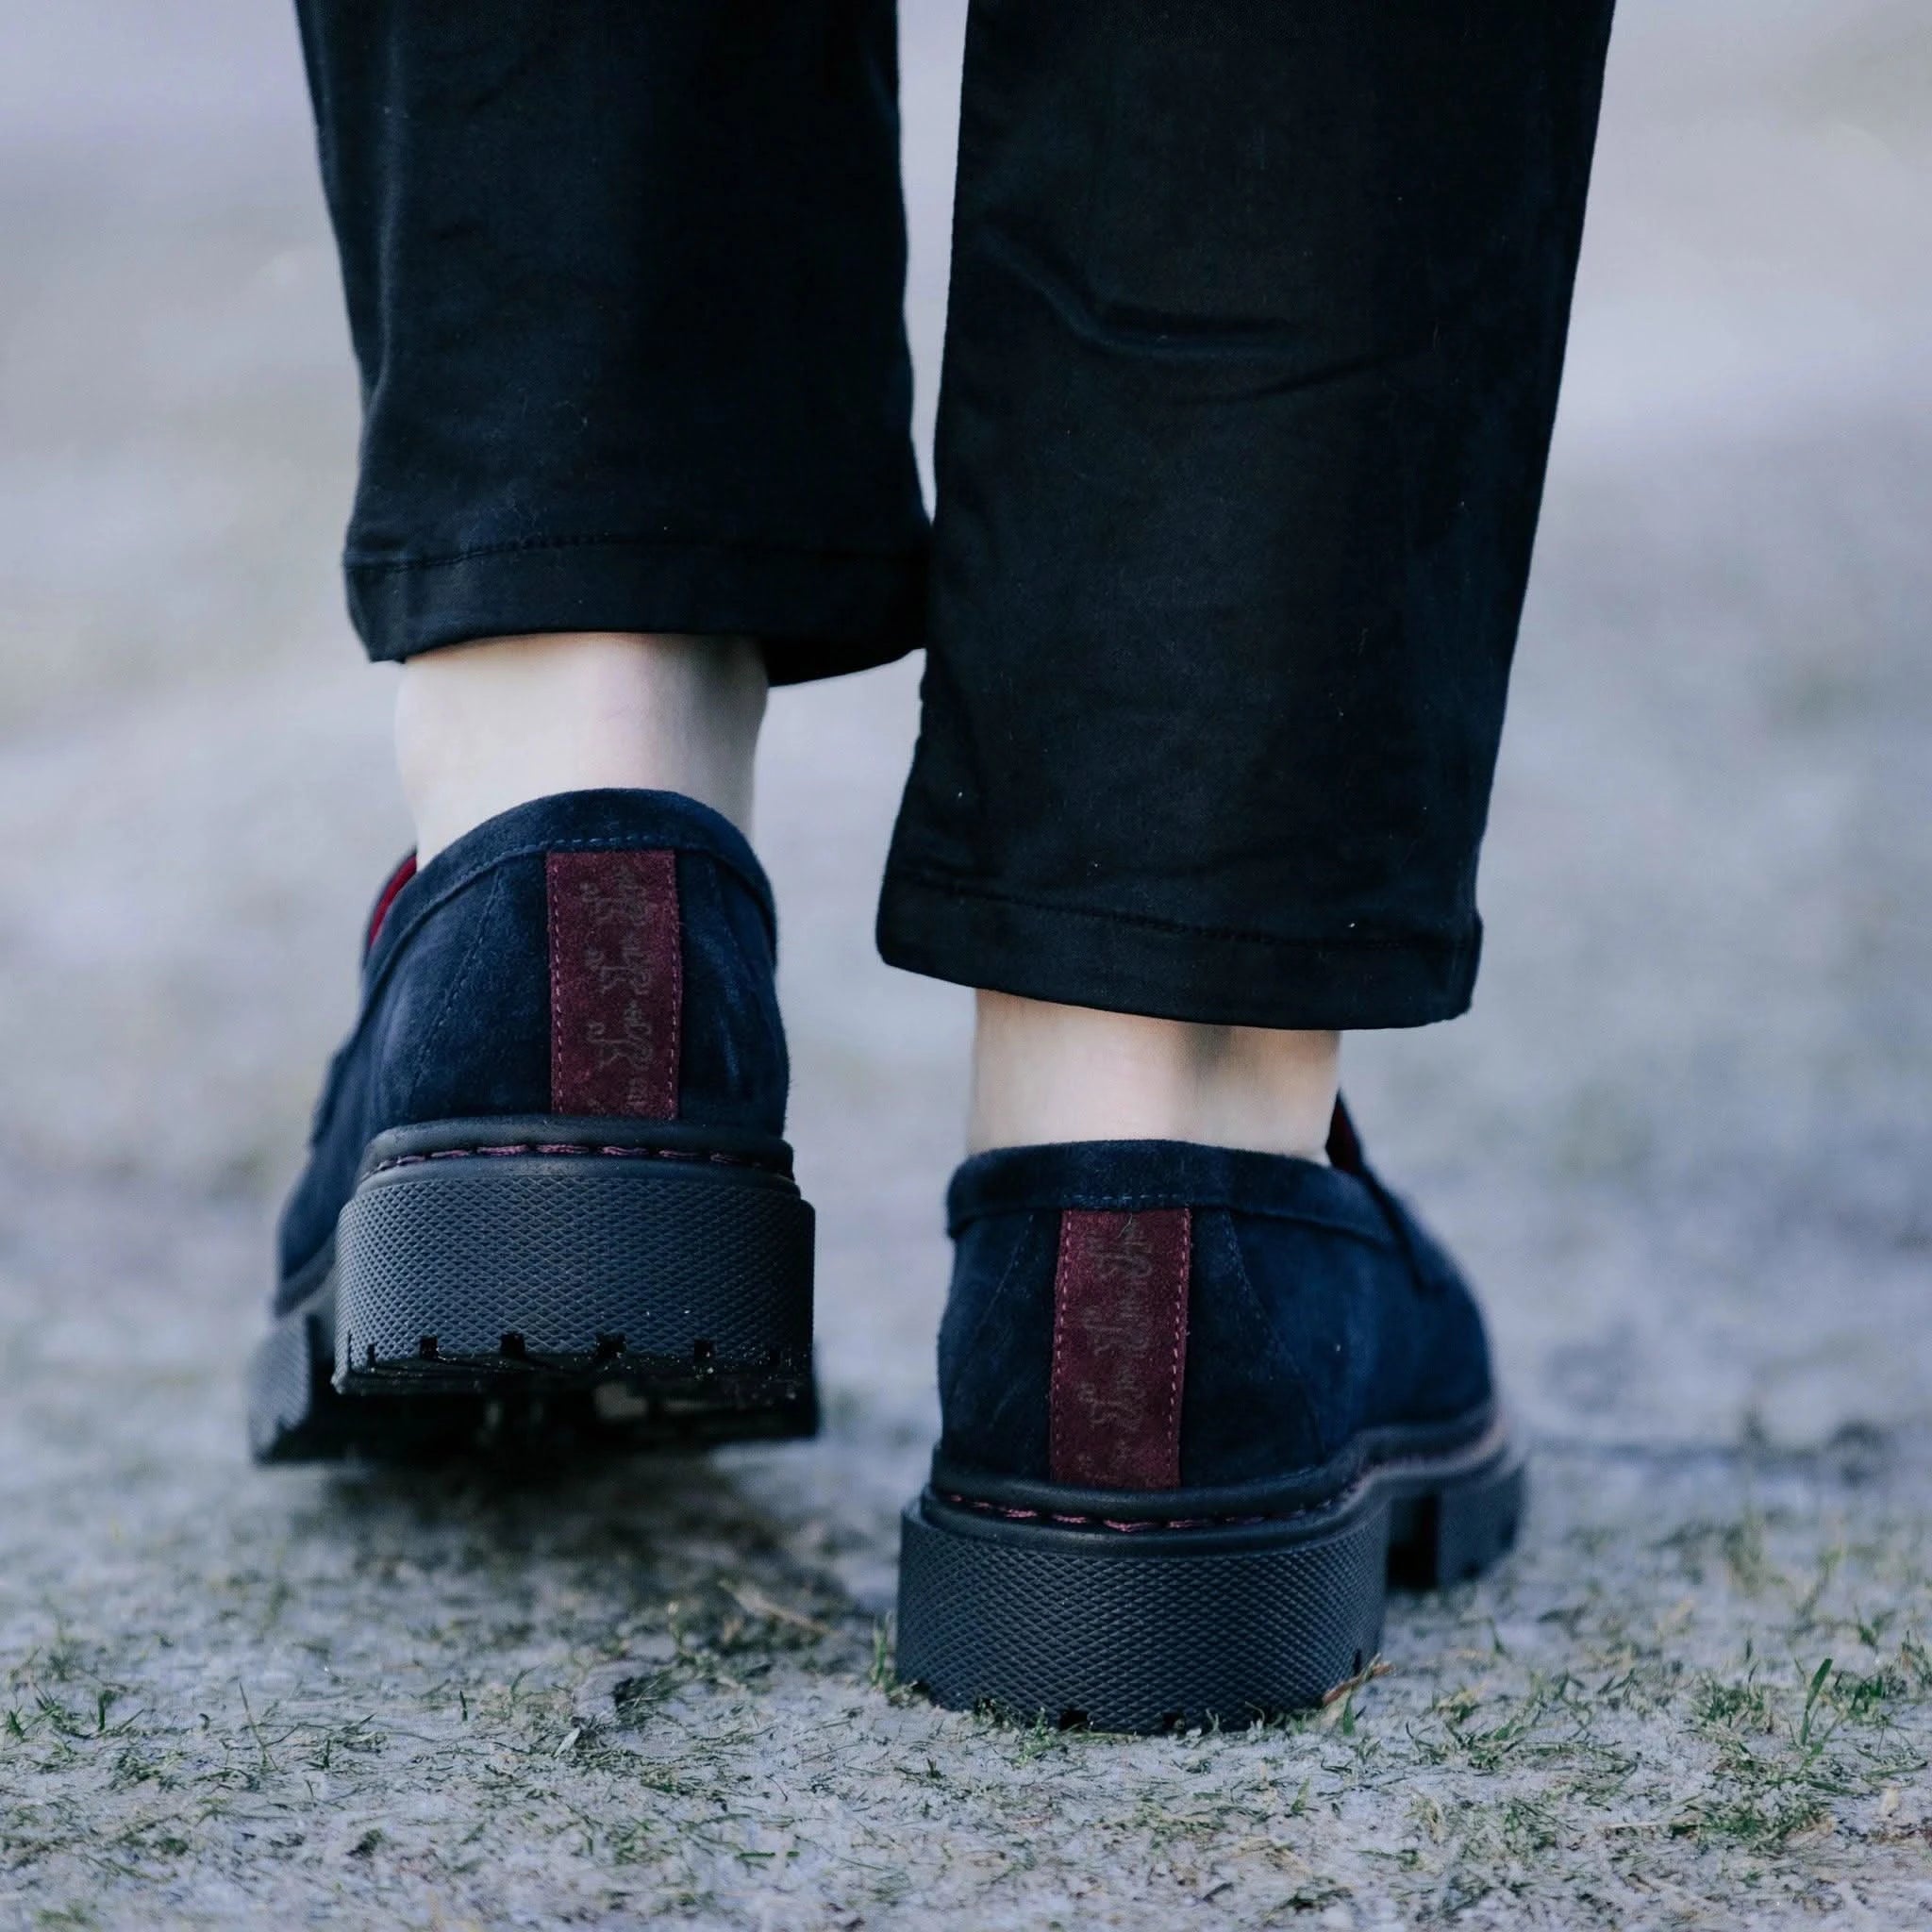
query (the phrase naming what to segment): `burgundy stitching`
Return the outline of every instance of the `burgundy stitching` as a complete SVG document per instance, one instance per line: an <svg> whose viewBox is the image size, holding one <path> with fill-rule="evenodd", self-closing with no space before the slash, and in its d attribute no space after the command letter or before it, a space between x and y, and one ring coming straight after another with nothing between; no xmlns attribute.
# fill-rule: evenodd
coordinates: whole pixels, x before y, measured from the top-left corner
<svg viewBox="0 0 1932 1932"><path fill-rule="evenodd" d="M562 1007L559 985L558 891L550 863L551 855L545 854L545 902L550 998L550 1058L549 1082L553 1108L558 1104L558 1071L563 1059Z"/></svg>
<svg viewBox="0 0 1932 1932"><path fill-rule="evenodd" d="M1173 1374L1170 1403L1174 1474L1179 1474L1179 1447L1183 1418L1182 1407L1184 1350L1190 1314L1192 1224L1192 1208L1182 1208L1181 1250L1179 1271L1179 1294L1175 1297L1173 1355Z"/></svg>
<svg viewBox="0 0 1932 1932"><path fill-rule="evenodd" d="M683 935L684 911L675 853L667 853L671 862L670 893L671 918L675 930L671 951L671 1040L661 1116L672 1120L677 1117L682 1063Z"/></svg>
<svg viewBox="0 0 1932 1932"><path fill-rule="evenodd" d="M1290 1511L1252 1514L1123 1520L1085 1514L1040 1510L995 1504L950 1491L940 1491L944 1502L1014 1522L1043 1522L1073 1526L1102 1527L1124 1533L1149 1529L1186 1529L1215 1526L1236 1526L1293 1520L1334 1507L1354 1493L1354 1488L1326 1502Z"/></svg>
<svg viewBox="0 0 1932 1932"><path fill-rule="evenodd" d="M997 1504L947 1489L938 1491L943 1502L1016 1522L1041 1522L1127 1531L1155 1528L1182 1529L1213 1526L1237 1526L1291 1521L1337 1508L1356 1496L1374 1475L1410 1469L1424 1469L1439 1458L1424 1456L1407 1456L1374 1461L1364 1467L1351 1484L1322 1501L1290 1510L1240 1515L1121 1520L1087 1514L1048 1511ZM1448 1454L1477 1448L1495 1434L1493 1428Z"/></svg>
<svg viewBox="0 0 1932 1932"><path fill-rule="evenodd" d="M712 1150L662 1149L581 1143L541 1142L462 1147L397 1155L371 1169L368 1177L402 1167L443 1159L540 1155L658 1159L717 1164L774 1173L782 1171L754 1158Z"/></svg>
<svg viewBox="0 0 1932 1932"><path fill-rule="evenodd" d="M1057 1470L1061 1460L1059 1440L1067 1398L1064 1384L1067 1304L1070 1289L1070 1251L1068 1212L1063 1210L1059 1217L1055 1291L1055 1314L1053 1354L1050 1374L1050 1426L1049 1461Z"/></svg>

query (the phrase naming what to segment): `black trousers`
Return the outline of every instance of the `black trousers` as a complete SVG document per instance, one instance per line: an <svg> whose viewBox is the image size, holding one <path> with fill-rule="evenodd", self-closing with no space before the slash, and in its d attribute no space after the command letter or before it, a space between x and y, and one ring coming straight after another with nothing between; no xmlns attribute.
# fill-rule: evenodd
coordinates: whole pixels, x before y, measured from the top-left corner
<svg viewBox="0 0 1932 1932"><path fill-rule="evenodd" d="M926 647L922 733L886 876L877 932L888 960L941 977L1062 1002L1208 1022L1312 1028L1418 1024L1462 1010L1477 966L1474 875L1556 402L1611 0L974 0L968 41L932 527L911 454L892 0L298 0L367 415L346 565L352 613L373 657L396 659L475 636L583 629L753 635L779 682L827 675Z"/></svg>

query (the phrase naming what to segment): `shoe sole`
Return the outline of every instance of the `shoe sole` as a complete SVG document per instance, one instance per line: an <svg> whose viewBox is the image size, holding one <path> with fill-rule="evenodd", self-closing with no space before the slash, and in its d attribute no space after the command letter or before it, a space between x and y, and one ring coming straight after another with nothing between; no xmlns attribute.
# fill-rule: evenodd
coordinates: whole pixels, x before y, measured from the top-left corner
<svg viewBox="0 0 1932 1932"><path fill-rule="evenodd" d="M689 1131L643 1133L634 1124L542 1120L445 1124L382 1136L373 1144L315 1283L280 1315L250 1364L251 1450L258 1461L420 1460L480 1450L625 1451L810 1436L818 1421L811 1359L813 1215L790 1175L783 1143L766 1143L768 1165L698 1146Z"/></svg>
<svg viewBox="0 0 1932 1932"><path fill-rule="evenodd" d="M1502 1429L1455 1453L1392 1457L1367 1471L1344 1494L1273 1520L1229 1520L1189 1500L1185 1525L1150 1519L1108 1524L1079 1511L1020 1511L948 1499L929 1488L903 1514L897 1649L897 1675L951 1709L984 1707L1021 1721L1139 1734L1202 1725L1231 1727L1316 1706L1368 1669L1379 1648L1389 1585L1432 1589L1479 1574L1513 1544L1525 1498L1523 1460Z"/></svg>

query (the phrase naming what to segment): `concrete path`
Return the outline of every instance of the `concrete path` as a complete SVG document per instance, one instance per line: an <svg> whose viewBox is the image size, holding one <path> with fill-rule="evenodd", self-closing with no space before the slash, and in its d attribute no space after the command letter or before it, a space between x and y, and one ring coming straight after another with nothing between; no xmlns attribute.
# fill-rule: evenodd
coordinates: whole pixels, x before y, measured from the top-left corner
<svg viewBox="0 0 1932 1932"><path fill-rule="evenodd" d="M1351 1041L1349 1082L1370 1141L1484 1280L1515 1401L1538 1442L1536 1508L1523 1551L1492 1583L1394 1610L1382 1676L1316 1720L1252 1734L1124 1743L942 1715L893 1687L889 1628L895 1514L930 1445L942 1187L962 1108L963 995L885 971L870 950L871 899L915 721L914 666L781 697L767 740L762 842L779 889L803 1177L821 1208L827 1434L811 1448L611 1470L587 1484L252 1472L243 1461L238 1370L257 1326L269 1226L325 1057L350 1012L358 922L405 837L386 756L387 681L357 661L332 580L355 403L288 20L238 0L0 0L0 1913L18 1924L797 1925L1889 1926L1932 1923L1932 21L1914 0L1624 0L1561 429L1484 874L1491 947L1476 1012L1449 1028ZM924 421L940 328L958 7L908 0L906 119Z"/></svg>

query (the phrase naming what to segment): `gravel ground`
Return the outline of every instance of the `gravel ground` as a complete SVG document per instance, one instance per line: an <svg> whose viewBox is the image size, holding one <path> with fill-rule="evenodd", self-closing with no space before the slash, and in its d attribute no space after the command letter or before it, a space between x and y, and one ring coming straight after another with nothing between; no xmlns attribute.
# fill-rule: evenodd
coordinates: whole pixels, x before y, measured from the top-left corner
<svg viewBox="0 0 1932 1932"><path fill-rule="evenodd" d="M509 1480L249 1471L237 1374L258 1323L271 1213L292 1167L319 1064L349 1013L358 921L404 836L386 750L387 681L357 661L331 573L352 449L354 395L287 19L239 0L0 0L0 1916L18 1924L799 1925L1894 1926L1932 1922L1932 20L1915 0L1624 0L1567 391L1484 878L1491 949L1476 1012L1448 1028L1351 1041L1349 1081L1369 1138L1485 1281L1514 1399L1537 1444L1537 1501L1522 1552L1490 1583L1392 1609L1382 1674L1311 1721L1239 1735L1122 1742L939 1713L894 1685L889 1623L895 1514L931 1440L931 1336L944 1280L937 1196L956 1150L967 1011L957 991L887 973L870 952L870 902L915 717L912 666L781 697L767 739L763 844L781 895L802 1173L821 1208L826 1435L808 1448ZM940 317L958 8L906 7L914 334L929 379Z"/></svg>

